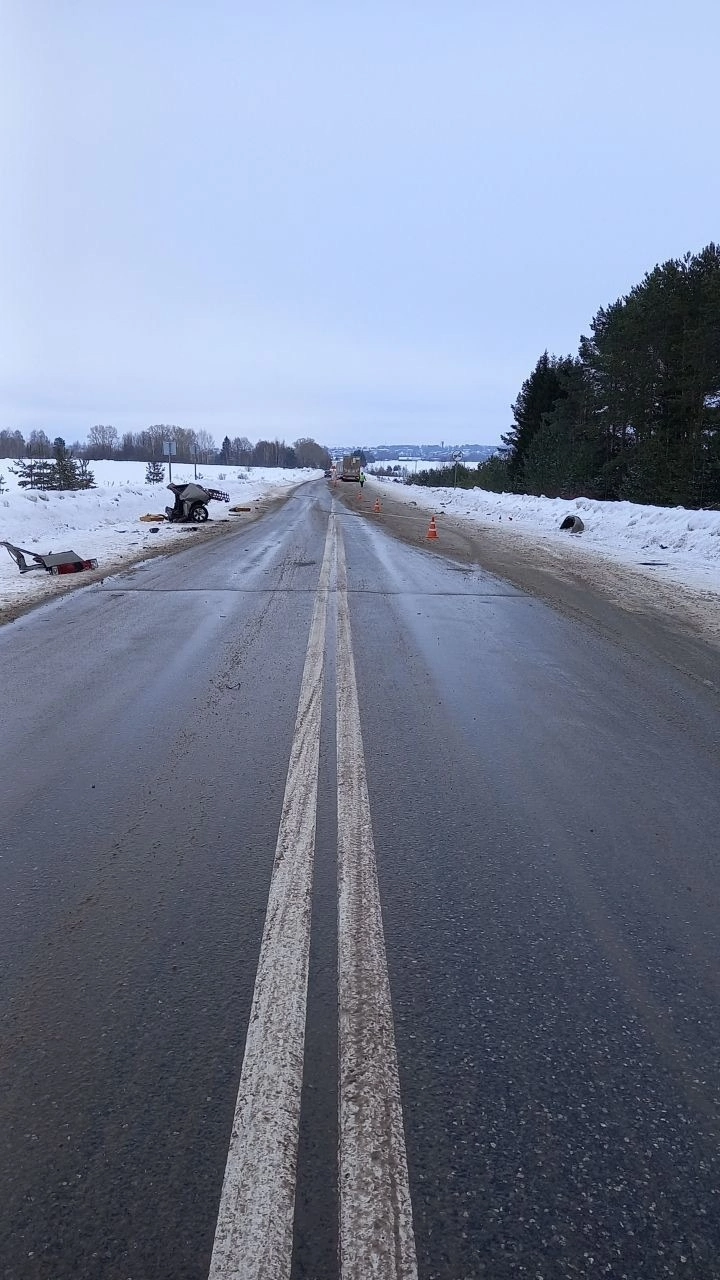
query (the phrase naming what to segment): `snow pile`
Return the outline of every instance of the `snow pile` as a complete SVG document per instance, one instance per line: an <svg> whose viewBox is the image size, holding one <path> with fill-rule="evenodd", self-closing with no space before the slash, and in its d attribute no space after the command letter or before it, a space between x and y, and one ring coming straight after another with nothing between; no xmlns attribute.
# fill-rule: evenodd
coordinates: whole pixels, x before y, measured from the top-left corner
<svg viewBox="0 0 720 1280"><path fill-rule="evenodd" d="M582 498L567 500L521 495L491 493L480 489L468 490L424 487L415 485L393 490L435 514L454 515L481 524L514 526L523 534L538 535L558 545L571 541L574 553L599 554L639 569L646 568L654 575L707 591L720 592L720 511L645 506L627 502L605 502ZM560 526L566 516L578 514L584 523L584 531L579 534L560 532Z"/></svg>
<svg viewBox="0 0 720 1280"><path fill-rule="evenodd" d="M142 515L161 515L174 500L165 483L152 485L144 482L146 463L101 461L91 464L97 487L87 491L45 492L17 488L17 478L11 474L12 460L0 460L0 473L6 490L0 494L0 541L9 541L32 552L43 553L72 550L83 558L98 558L100 569L140 559L145 548L154 550L168 543L191 543L187 525L151 524L139 521ZM239 520L243 517L229 515L229 506L252 506L262 499L270 499L298 483L322 476L320 471L204 466L198 467L198 482L229 493L230 503L210 502L210 521L222 519ZM0 547L0 606L52 593L59 585L50 575L40 571L22 575L4 547ZM173 483L194 480L193 466L173 466Z"/></svg>

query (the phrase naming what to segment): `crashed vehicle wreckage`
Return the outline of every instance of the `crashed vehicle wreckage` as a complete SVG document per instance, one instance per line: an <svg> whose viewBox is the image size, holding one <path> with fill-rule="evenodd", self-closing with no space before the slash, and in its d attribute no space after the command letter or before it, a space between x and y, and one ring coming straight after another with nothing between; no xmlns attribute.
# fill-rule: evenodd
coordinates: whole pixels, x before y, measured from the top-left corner
<svg viewBox="0 0 720 1280"><path fill-rule="evenodd" d="M74 573L86 570L96 569L98 565L97 558L85 559L73 551L68 551L56 553L37 554L26 549L18 547L7 541L1 541L0 545L5 546L21 573L25 573L35 570L44 570L56 576L61 574Z"/></svg>
<svg viewBox="0 0 720 1280"><path fill-rule="evenodd" d="M165 508L165 516L169 522L180 522L203 523L208 520L208 509L207 505L210 500L229 502L229 494L223 491L207 488L196 483L167 484L167 488L175 495L174 505Z"/></svg>

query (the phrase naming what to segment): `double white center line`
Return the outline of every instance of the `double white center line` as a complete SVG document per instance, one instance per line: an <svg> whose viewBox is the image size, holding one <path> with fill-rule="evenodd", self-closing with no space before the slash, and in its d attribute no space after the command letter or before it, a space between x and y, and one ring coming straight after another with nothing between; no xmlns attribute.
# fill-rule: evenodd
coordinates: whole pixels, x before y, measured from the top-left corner
<svg viewBox="0 0 720 1280"><path fill-rule="evenodd" d="M334 541L329 527L310 630L250 1018L210 1270L211 1280L241 1277L245 1280L281 1280L290 1274L298 1130L303 1069L321 713L328 592Z"/></svg>
<svg viewBox="0 0 720 1280"><path fill-rule="evenodd" d="M211 1280L288 1280L291 1266L298 1137L303 1068L319 752L327 612L331 575L335 570L337 594L338 923L340 1049L339 1090L340 1276L342 1280L416 1280L417 1272L394 1033L350 627L344 549L337 519L331 514L312 620L240 1083L210 1269Z"/></svg>

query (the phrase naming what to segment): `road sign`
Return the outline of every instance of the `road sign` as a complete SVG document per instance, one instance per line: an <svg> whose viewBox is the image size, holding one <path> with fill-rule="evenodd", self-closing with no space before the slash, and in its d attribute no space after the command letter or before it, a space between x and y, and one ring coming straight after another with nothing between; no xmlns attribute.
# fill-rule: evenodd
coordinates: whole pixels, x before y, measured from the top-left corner
<svg viewBox="0 0 720 1280"><path fill-rule="evenodd" d="M176 455L177 451L176 441L169 440L163 442L163 454L168 457L169 475L169 480L172 484L172 457Z"/></svg>

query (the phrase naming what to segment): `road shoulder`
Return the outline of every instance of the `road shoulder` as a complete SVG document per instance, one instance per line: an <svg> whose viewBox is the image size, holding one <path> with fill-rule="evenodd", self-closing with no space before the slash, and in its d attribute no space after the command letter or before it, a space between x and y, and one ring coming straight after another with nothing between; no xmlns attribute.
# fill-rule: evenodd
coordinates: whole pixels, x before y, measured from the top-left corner
<svg viewBox="0 0 720 1280"><path fill-rule="evenodd" d="M429 512L415 505L410 496L390 494L386 486L366 492L360 505L355 495L338 486L333 490L342 503L368 519L379 521L388 533L431 554L479 567L586 624L609 639L636 653L648 651L720 694L720 604L717 594L662 580L589 550L568 538L564 543L513 527L483 524L454 515L438 517L438 540L427 540ZM373 513L374 494L381 496L382 514Z"/></svg>

